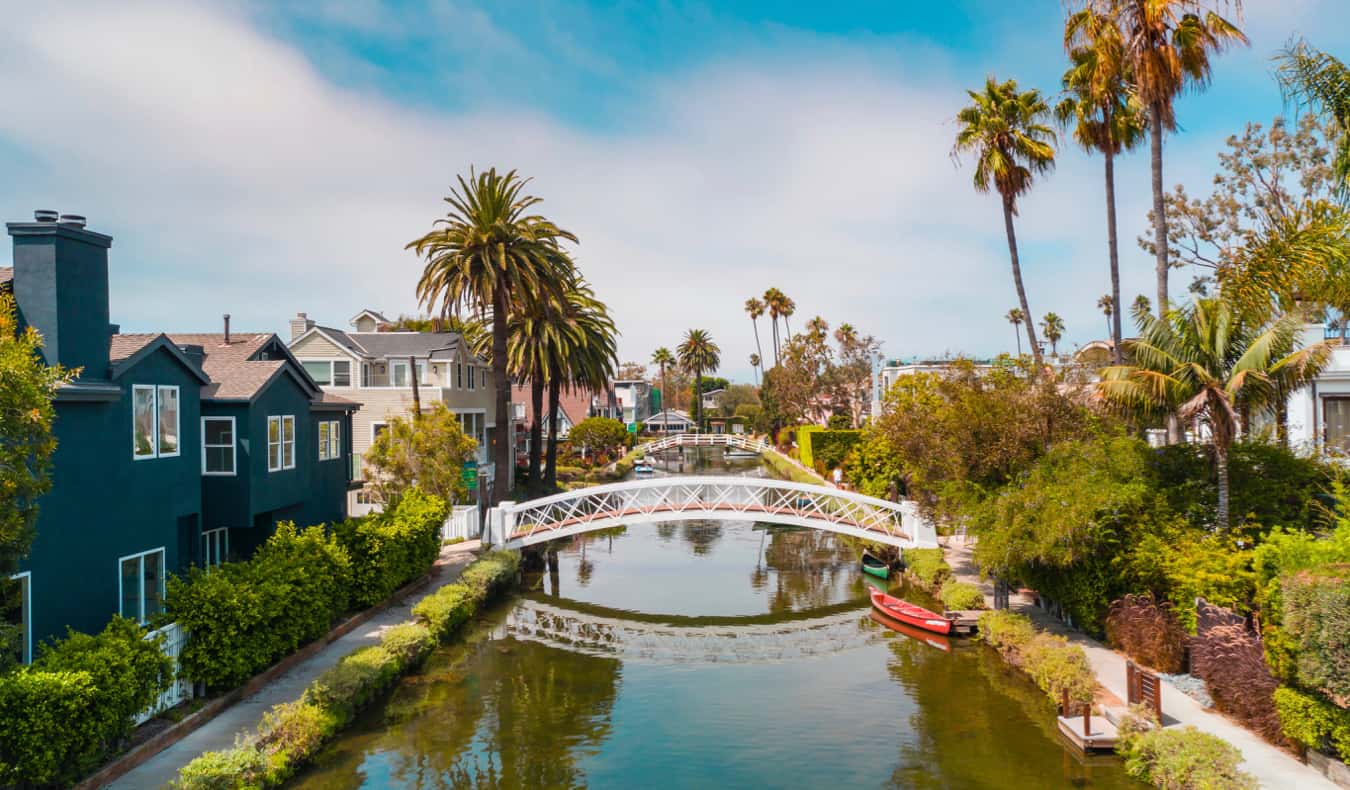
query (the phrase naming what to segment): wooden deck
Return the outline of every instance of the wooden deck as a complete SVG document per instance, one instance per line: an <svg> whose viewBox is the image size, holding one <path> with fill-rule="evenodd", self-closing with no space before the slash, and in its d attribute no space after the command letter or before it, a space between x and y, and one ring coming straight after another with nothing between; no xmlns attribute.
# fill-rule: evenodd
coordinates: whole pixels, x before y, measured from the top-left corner
<svg viewBox="0 0 1350 790"><path fill-rule="evenodd" d="M1084 733L1084 721L1082 716L1057 716L1058 727L1062 735L1082 751L1110 751L1114 750L1118 735L1117 727L1105 717L1100 715L1090 716L1088 723L1088 734Z"/></svg>
<svg viewBox="0 0 1350 790"><path fill-rule="evenodd" d="M955 611L944 611L942 615L952 621L951 634L967 636L975 634L978 630L978 618L983 613L979 610L957 610Z"/></svg>

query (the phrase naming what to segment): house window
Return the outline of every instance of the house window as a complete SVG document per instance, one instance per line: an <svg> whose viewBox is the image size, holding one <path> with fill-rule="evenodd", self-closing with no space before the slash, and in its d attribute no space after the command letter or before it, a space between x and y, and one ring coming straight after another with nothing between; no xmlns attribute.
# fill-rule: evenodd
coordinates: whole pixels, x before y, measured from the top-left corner
<svg viewBox="0 0 1350 790"><path fill-rule="evenodd" d="M282 416L269 416L268 421L268 472L273 472L285 469L293 469L295 465L294 447L295 443L295 419L292 414Z"/></svg>
<svg viewBox="0 0 1350 790"><path fill-rule="evenodd" d="M340 421L320 421L318 425L319 447L319 460L331 460L341 458Z"/></svg>
<svg viewBox="0 0 1350 790"><path fill-rule="evenodd" d="M351 360L302 360L301 365L319 386L351 387Z"/></svg>
<svg viewBox="0 0 1350 790"><path fill-rule="evenodd" d="M202 417L202 469L204 475L235 475L236 471L235 417Z"/></svg>
<svg viewBox="0 0 1350 790"><path fill-rule="evenodd" d="M487 387L487 368L480 368L481 385L485 390Z"/></svg>
<svg viewBox="0 0 1350 790"><path fill-rule="evenodd" d="M19 629L19 637L16 656L20 663L27 664L32 662L31 623L31 572L22 572L9 577L13 584L6 588L3 603L5 621Z"/></svg>
<svg viewBox="0 0 1350 790"><path fill-rule="evenodd" d="M180 422L179 417L179 387L167 385L133 385L133 457L138 460L160 457L175 457L179 455Z"/></svg>
<svg viewBox="0 0 1350 790"><path fill-rule="evenodd" d="M332 372L333 386L338 387L350 387L352 379L351 370L351 362L348 360L334 360L332 364Z"/></svg>
<svg viewBox="0 0 1350 790"><path fill-rule="evenodd" d="M162 547L157 549L119 559L119 579L120 615L144 623L163 611L165 575L165 552Z"/></svg>
<svg viewBox="0 0 1350 790"><path fill-rule="evenodd" d="M371 425L371 440L372 444L379 439L379 438L388 428L387 424L383 422L373 422Z"/></svg>
<svg viewBox="0 0 1350 790"><path fill-rule="evenodd" d="M474 368L471 364L468 368L468 390L475 390L475 374Z"/></svg>
<svg viewBox="0 0 1350 790"><path fill-rule="evenodd" d="M228 555L228 528L219 528L210 530L206 530L201 533L202 561L202 567L207 568L215 567L225 562Z"/></svg>
<svg viewBox="0 0 1350 790"><path fill-rule="evenodd" d="M464 389L463 370L463 364L458 362L456 364L456 389Z"/></svg>

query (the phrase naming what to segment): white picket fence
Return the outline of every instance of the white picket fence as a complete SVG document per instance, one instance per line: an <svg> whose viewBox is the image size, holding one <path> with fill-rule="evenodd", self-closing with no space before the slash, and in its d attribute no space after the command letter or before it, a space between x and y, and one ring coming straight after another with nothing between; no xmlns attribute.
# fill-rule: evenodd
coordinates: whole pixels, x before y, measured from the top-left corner
<svg viewBox="0 0 1350 790"><path fill-rule="evenodd" d="M134 724L139 725L162 712L192 698L193 694L193 686L190 680L181 676L179 672L179 657L186 642L187 634L176 622L146 634L147 640L163 637L161 647L164 653L173 660L173 680L152 705L134 718Z"/></svg>
<svg viewBox="0 0 1350 790"><path fill-rule="evenodd" d="M443 541L458 538L465 540L480 538L480 526L479 515L477 506L471 505L456 505L452 510L443 527L442 534Z"/></svg>

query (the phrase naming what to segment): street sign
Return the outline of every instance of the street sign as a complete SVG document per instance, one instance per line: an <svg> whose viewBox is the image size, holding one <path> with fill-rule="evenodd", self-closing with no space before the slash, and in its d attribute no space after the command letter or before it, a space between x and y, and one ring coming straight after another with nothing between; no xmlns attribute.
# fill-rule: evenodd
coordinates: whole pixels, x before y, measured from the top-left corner
<svg viewBox="0 0 1350 790"><path fill-rule="evenodd" d="M638 426L636 422L632 422L627 424L627 432L635 435L638 431Z"/></svg>
<svg viewBox="0 0 1350 790"><path fill-rule="evenodd" d="M478 486L478 476L477 461L472 459L464 463L462 469L462 479L469 491L475 491Z"/></svg>

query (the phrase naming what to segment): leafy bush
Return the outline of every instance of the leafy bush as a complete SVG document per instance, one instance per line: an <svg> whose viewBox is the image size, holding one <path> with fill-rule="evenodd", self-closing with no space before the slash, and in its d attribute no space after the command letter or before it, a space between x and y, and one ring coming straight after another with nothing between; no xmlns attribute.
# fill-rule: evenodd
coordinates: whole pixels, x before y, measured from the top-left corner
<svg viewBox="0 0 1350 790"><path fill-rule="evenodd" d="M1091 702L1095 694L1096 680L1085 652L1079 646L1070 644L1062 637L1035 632L1030 620L1024 616L1003 610L984 612L977 621L981 639L997 649L1004 658L1027 673L1054 702L1059 703L1066 690L1072 702Z"/></svg>
<svg viewBox="0 0 1350 790"><path fill-rule="evenodd" d="M365 456L365 468L378 498L385 503L393 503L415 486L453 505L464 501L469 493L462 474L463 464L472 457L477 442L463 433L458 415L438 400L428 405L424 405L419 420L396 416L390 418L386 428L375 439Z"/></svg>
<svg viewBox="0 0 1350 790"><path fill-rule="evenodd" d="M512 582L516 577L519 565L519 557L516 553L507 551L493 551L485 554L463 571L458 582L468 588L475 597L475 604L480 603Z"/></svg>
<svg viewBox="0 0 1350 790"><path fill-rule="evenodd" d="M473 614L477 605L477 599L473 591L464 585L458 583L445 586L426 596L413 607L412 613L417 620L424 622L437 639L444 639Z"/></svg>
<svg viewBox="0 0 1350 790"><path fill-rule="evenodd" d="M268 785L277 785L291 777L298 768L313 757L320 747L346 723L346 717L334 709L301 701L278 704L263 714L256 747L266 756L266 781Z"/></svg>
<svg viewBox="0 0 1350 790"><path fill-rule="evenodd" d="M1164 673L1176 673L1182 671L1187 635L1169 603L1158 604L1150 594L1142 595L1128 595L1112 604L1106 619L1106 637L1112 646L1122 650L1134 660Z"/></svg>
<svg viewBox="0 0 1350 790"><path fill-rule="evenodd" d="M894 488L896 494L904 494L903 475L898 458L882 436L872 429L864 432L863 439L853 446L845 460L849 479L858 491L869 496L886 499Z"/></svg>
<svg viewBox="0 0 1350 790"><path fill-rule="evenodd" d="M213 688L233 687L302 645L326 634L336 617L347 611L352 565L346 550L318 526L298 531L293 524L285 521L248 562L227 563L209 570L193 569L186 578L170 577L166 602L170 616L190 633L179 660L186 675Z"/></svg>
<svg viewBox="0 0 1350 790"><path fill-rule="evenodd" d="M1158 590L1175 606L1173 610L1183 627L1192 633L1197 626L1195 600L1201 598L1226 609L1245 613L1255 592L1255 576L1251 569L1253 550L1239 547L1232 532L1200 533L1184 522L1173 521L1158 531L1141 537L1131 559L1142 588Z"/></svg>
<svg viewBox="0 0 1350 790"><path fill-rule="evenodd" d="M1259 786L1253 777L1239 769L1242 756L1238 749L1217 737L1188 726L1183 728L1155 729L1126 728L1117 742L1117 750L1124 759L1126 771L1132 776L1158 787L1173 790L1254 790Z"/></svg>
<svg viewBox="0 0 1350 790"><path fill-rule="evenodd" d="M387 598L403 585L426 573L432 566L439 553L441 530L447 515L447 506L444 500L414 487L405 491L392 510L346 521L334 527L334 537L350 556L353 580L352 603L361 608L371 606Z"/></svg>
<svg viewBox="0 0 1350 790"><path fill-rule="evenodd" d="M908 549L903 552L903 557L907 572L914 576L920 583L933 590L938 589L951 574L951 568L945 561L942 549L938 548L930 549Z"/></svg>
<svg viewBox="0 0 1350 790"><path fill-rule="evenodd" d="M1295 667L1297 680L1300 686L1320 690L1335 698L1350 699L1350 570L1350 565L1330 565L1284 577L1281 581L1283 592L1283 626L1296 645Z"/></svg>
<svg viewBox="0 0 1350 790"><path fill-rule="evenodd" d="M1350 761L1350 710L1338 706L1320 696L1288 687L1280 687L1273 695L1283 732L1288 739L1306 748L1337 754L1343 760Z"/></svg>
<svg viewBox="0 0 1350 790"><path fill-rule="evenodd" d="M98 636L71 632L68 636L45 647L34 665L0 676L0 783L11 784L20 779L33 784L71 783L106 758L132 730L132 717L151 705L173 676L173 662L164 656L157 642L144 639L145 630L131 620L115 617Z"/></svg>
<svg viewBox="0 0 1350 790"><path fill-rule="evenodd" d="M427 625L419 622L410 621L387 628L381 635L381 645L398 659L403 665L408 665L417 660L438 641Z"/></svg>
<svg viewBox="0 0 1350 790"><path fill-rule="evenodd" d="M799 453L802 464L815 469L819 465L826 469L831 469L841 464L852 448L863 440L863 431L853 430L822 429L816 426L803 426L798 432Z"/></svg>
<svg viewBox="0 0 1350 790"><path fill-rule="evenodd" d="M172 786L178 790L260 790L264 786L264 779L267 773L267 758L251 741L239 741L233 748L216 752L206 752L194 759L181 769Z"/></svg>
<svg viewBox="0 0 1350 790"><path fill-rule="evenodd" d="M630 440L630 436L624 423L616 419L601 417L588 417L577 423L568 433L568 443L574 446L587 448L589 456L593 457L600 451L626 446Z"/></svg>
<svg viewBox="0 0 1350 790"><path fill-rule="evenodd" d="M1278 684L1264 660L1263 650L1258 636L1248 629L1242 617L1204 602L1199 607L1199 623L1197 636L1192 642L1192 673L1204 681L1217 709L1229 715L1273 743L1283 744L1283 735L1274 702L1274 693Z"/></svg>
<svg viewBox="0 0 1350 790"><path fill-rule="evenodd" d="M978 620L978 631L981 639L996 649L1007 658L1014 658L1035 637L1035 630L1028 618L1006 610L993 610L982 613Z"/></svg>
<svg viewBox="0 0 1350 790"><path fill-rule="evenodd" d="M950 611L963 610L979 610L985 608L985 598L979 587L973 584L948 580L942 586L939 596L946 610Z"/></svg>

